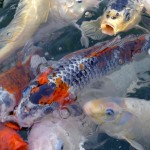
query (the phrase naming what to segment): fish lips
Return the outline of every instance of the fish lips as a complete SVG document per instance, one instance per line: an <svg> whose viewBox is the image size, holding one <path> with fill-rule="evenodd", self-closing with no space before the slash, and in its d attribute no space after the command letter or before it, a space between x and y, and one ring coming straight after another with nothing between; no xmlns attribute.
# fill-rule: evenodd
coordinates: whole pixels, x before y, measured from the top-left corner
<svg viewBox="0 0 150 150"><path fill-rule="evenodd" d="M93 110L92 105L92 103L91 102L87 102L83 107L83 109L86 115L89 116L97 125L97 121L95 120L94 113L92 110ZM100 127L103 123L103 121L101 120L99 120L98 124Z"/></svg>
<svg viewBox="0 0 150 150"><path fill-rule="evenodd" d="M104 22L106 23L102 23L101 26L102 33L106 34L111 36L116 35L116 31L115 28L116 30L115 26L108 22Z"/></svg>

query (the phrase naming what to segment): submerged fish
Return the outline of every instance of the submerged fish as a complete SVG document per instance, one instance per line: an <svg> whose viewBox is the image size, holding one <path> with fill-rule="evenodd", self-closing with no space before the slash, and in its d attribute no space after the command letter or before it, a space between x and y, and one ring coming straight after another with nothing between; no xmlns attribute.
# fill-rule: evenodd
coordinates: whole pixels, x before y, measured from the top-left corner
<svg viewBox="0 0 150 150"><path fill-rule="evenodd" d="M16 121L21 125L19 126L24 126L28 127L32 125L36 120L42 117L58 108L62 108L67 105L73 103L77 98L78 93L82 92L82 89L98 78L102 77L126 64L132 61L135 54L143 52L147 52L150 47L150 39L149 35L143 35L138 37L134 36L128 36L120 41L113 42L109 41L109 44L105 42L99 45L91 47L91 48L78 51L70 54L64 57L49 67L46 71L41 74L34 80L30 84L23 92L23 97L21 101L15 111L15 115Z"/></svg>
<svg viewBox="0 0 150 150"><path fill-rule="evenodd" d="M3 120L9 113L9 112L13 111L14 107L18 104L21 98L23 89L28 85L31 79L30 72L30 61L28 61L24 64L19 64L15 67L13 67L7 71L4 72L0 74L0 121L4 121Z"/></svg>
<svg viewBox="0 0 150 150"><path fill-rule="evenodd" d="M10 23L9 25L4 28L0 30L0 63L1 63L18 49L22 46L30 39L33 34L38 28L41 24L47 21L48 13L49 15L50 0L30 0L32 1L24 0L20 0L14 18Z"/></svg>
<svg viewBox="0 0 150 150"><path fill-rule="evenodd" d="M146 32L150 32L147 29L138 25L141 20L142 14L144 11L145 8L150 15L150 8L148 4L148 1L149 0L112 0L108 3L107 8L104 12L103 15L96 20L92 21L87 21L82 23L81 27L87 36L97 40L102 37L102 33L109 35L115 35L121 32L124 32L129 30L133 28L139 28L146 31Z"/></svg>
<svg viewBox="0 0 150 150"><path fill-rule="evenodd" d="M149 138L150 136L150 115L149 110L150 106L150 102L145 100L142 100L134 98L124 98L114 97L111 97L107 98L102 98L100 99L87 102L84 106L85 113L93 119L96 123L100 124L101 131L106 133L110 136L120 139L123 139L129 142L135 149L140 150L149 150L150 148Z"/></svg>
<svg viewBox="0 0 150 150"><path fill-rule="evenodd" d="M51 5L50 10L49 17L47 23L47 24L36 33L34 37L34 41L35 43L42 40L44 41L46 39L52 36L52 33L59 29L60 29L69 25L72 25L81 31L82 36L80 40L82 45L86 47L88 47L89 43L88 39L84 34L84 32L76 22L77 22L77 20L81 18L86 10L92 10L94 6L95 7L97 8L98 7L101 0L92 0L94 1L88 0L51 0L50 5Z"/></svg>
<svg viewBox="0 0 150 150"><path fill-rule="evenodd" d="M23 63L19 63L14 67L0 74L0 120L1 122L5 121L5 117L11 112L12 112L15 106L18 105L22 96L22 93L24 89L35 76L34 75L35 71L36 73L36 67L37 69L39 64L40 66L40 63L43 63L43 61L42 57L35 55L33 55ZM37 63L37 57L38 58L38 61ZM35 63L36 60L36 65Z"/></svg>
<svg viewBox="0 0 150 150"><path fill-rule="evenodd" d="M43 0L20 0L14 18L10 23L9 25L4 28L0 30L0 63L1 63L12 54L26 43L27 43L37 30L42 24L48 21L50 23L47 27L47 28L40 30L34 38L37 40L41 39L41 36L45 36L43 35L48 33L47 32L51 33L78 20L83 14L83 13L87 8L97 6L101 2L98 0L91 1L89 0L78 1L76 0Z"/></svg>
<svg viewBox="0 0 150 150"><path fill-rule="evenodd" d="M20 137L18 133L17 135L17 132L12 129L5 126L1 123L0 124L0 149L3 150L27 150L28 148L27 143L25 143L21 137Z"/></svg>
<svg viewBox="0 0 150 150"><path fill-rule="evenodd" d="M50 116L43 119L39 122L33 125L33 126L29 134L28 139L29 146L29 150L53 150L79 150L83 149L81 146L85 139L86 138L85 135L82 130L86 130L88 135L88 128L84 129L84 125L83 127L80 126L79 121L72 117L66 119L58 118L53 118Z"/></svg>
<svg viewBox="0 0 150 150"><path fill-rule="evenodd" d="M146 8L146 13L150 15L150 1L148 0L141 0L142 4L144 4L145 10Z"/></svg>

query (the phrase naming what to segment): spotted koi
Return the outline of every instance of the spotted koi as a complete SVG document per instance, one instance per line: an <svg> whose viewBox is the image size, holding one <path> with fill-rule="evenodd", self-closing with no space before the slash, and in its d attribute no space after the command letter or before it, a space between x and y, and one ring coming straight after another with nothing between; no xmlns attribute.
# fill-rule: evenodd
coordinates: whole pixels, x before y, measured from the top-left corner
<svg viewBox="0 0 150 150"><path fill-rule="evenodd" d="M79 93L93 81L97 78L100 78L104 76L126 64L132 62L133 58L135 54L148 51L150 47L150 35L132 36L131 35L121 40L116 41L113 43L108 45L108 41L103 43L92 47L69 54L50 66L46 71L41 74L32 81L29 86L27 86L23 93L23 97L20 103L15 111L16 117L15 115L16 121L21 125L19 126L27 127L31 126L35 121L49 113L50 113L57 109L61 110L64 107L66 107L75 102Z"/></svg>

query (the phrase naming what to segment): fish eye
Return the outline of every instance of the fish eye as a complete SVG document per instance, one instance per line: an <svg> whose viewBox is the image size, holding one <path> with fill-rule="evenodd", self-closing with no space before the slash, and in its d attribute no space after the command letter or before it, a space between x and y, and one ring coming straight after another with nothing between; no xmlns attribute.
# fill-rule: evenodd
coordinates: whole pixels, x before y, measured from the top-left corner
<svg viewBox="0 0 150 150"><path fill-rule="evenodd" d="M106 111L106 115L109 116L113 116L115 112L111 109L107 109Z"/></svg>
<svg viewBox="0 0 150 150"><path fill-rule="evenodd" d="M116 14L117 18L119 15L118 11Z"/></svg>
<svg viewBox="0 0 150 150"><path fill-rule="evenodd" d="M61 150L65 149L64 148L63 144L61 147Z"/></svg>
<svg viewBox="0 0 150 150"><path fill-rule="evenodd" d="M106 17L107 18L111 17L107 14Z"/></svg>
<svg viewBox="0 0 150 150"><path fill-rule="evenodd" d="M106 18L109 18L110 17L109 13L110 15L110 11L107 11L106 16Z"/></svg>
<svg viewBox="0 0 150 150"><path fill-rule="evenodd" d="M82 3L82 0L76 0L76 2L81 3Z"/></svg>

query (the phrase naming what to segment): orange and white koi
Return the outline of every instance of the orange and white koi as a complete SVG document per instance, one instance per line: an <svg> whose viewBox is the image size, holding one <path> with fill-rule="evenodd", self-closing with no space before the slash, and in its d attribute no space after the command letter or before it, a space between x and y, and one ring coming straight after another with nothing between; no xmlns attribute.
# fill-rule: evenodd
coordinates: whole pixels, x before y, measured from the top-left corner
<svg viewBox="0 0 150 150"><path fill-rule="evenodd" d="M3 122L5 117L11 112L12 112L14 108L19 102L21 98L23 89L26 87L34 76L33 76L31 71L30 70L30 59L31 61L30 57L27 62L23 64L19 62L18 63L15 67L13 67L10 69L0 74L0 121Z"/></svg>

